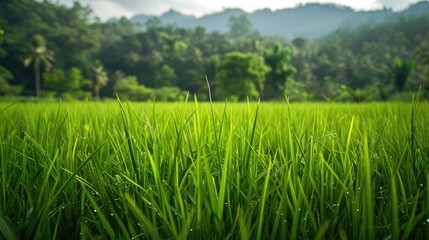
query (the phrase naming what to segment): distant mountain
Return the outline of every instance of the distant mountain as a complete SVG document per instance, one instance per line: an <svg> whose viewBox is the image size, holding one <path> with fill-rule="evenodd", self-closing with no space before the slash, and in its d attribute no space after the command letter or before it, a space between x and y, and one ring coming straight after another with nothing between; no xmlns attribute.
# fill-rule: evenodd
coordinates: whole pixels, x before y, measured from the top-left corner
<svg viewBox="0 0 429 240"><path fill-rule="evenodd" d="M164 24L173 24L175 23L179 25L181 23L188 21L192 21L197 19L196 17L192 16L185 15L181 13L174 10L169 10L169 11L160 16L159 17ZM131 18L131 22L143 24L150 18L158 17L159 16L150 15L140 14Z"/></svg>
<svg viewBox="0 0 429 240"><path fill-rule="evenodd" d="M429 2L427 1L422 1L408 7L408 8L401 12L401 15L403 16L407 16L424 15L429 15Z"/></svg>
<svg viewBox="0 0 429 240"><path fill-rule="evenodd" d="M150 19L150 18L159 17L164 24L177 24L182 27L181 23L182 24L189 21L190 22L197 20L198 19L194 16L185 15L181 13L171 9L160 16L149 15L141 14L135 16L131 18L131 21L135 23L139 23L143 25L146 21Z"/></svg>
<svg viewBox="0 0 429 240"><path fill-rule="evenodd" d="M235 16L246 15L254 27L263 35L275 35L285 37L291 39L298 37L315 38L320 38L339 29L350 28L355 28L364 25L371 24L375 24L387 21L393 21L402 18L429 15L429 1L424 1L411 5L401 12L395 12L390 9L386 9L374 11L356 11L351 8L339 5L331 4L321 4L315 3L297 6L299 7L273 11L267 9L259 10L252 13L247 13L240 9L227 9L221 12L208 15L198 18L191 16L185 15L173 10L167 12L160 16L161 21L165 24L175 24L180 27L193 28L201 26L207 29L207 31L218 31L223 33L228 31L228 22L231 16ZM143 24L150 18L156 16L144 15L138 15L131 18L131 22Z"/></svg>
<svg viewBox="0 0 429 240"><path fill-rule="evenodd" d="M185 15L181 13L171 9L171 10L163 14L161 17L162 22L166 24L170 24L184 22L197 20L195 16L191 16Z"/></svg>

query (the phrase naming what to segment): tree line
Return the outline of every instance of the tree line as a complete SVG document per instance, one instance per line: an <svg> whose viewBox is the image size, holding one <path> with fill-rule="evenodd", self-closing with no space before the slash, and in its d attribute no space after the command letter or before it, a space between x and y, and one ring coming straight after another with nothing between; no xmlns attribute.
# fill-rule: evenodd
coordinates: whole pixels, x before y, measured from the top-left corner
<svg viewBox="0 0 429 240"><path fill-rule="evenodd" d="M174 101L183 99L187 93L201 100L207 99L207 88L205 76L209 79L214 100L244 100L251 98L266 100L284 100L285 96L294 101L363 101L407 99L420 89L422 98L429 98L429 17L410 18L352 30L340 30L322 39L312 41L305 38L286 39L278 37L260 35L245 16L230 17L228 33L208 32L202 27L187 29L171 25L165 25L157 18L150 19L141 27L122 17L118 22L102 22L94 16L90 8L77 3L69 8L49 1L19 0L21 1L5 0L0 3L0 96L31 96L62 99L113 98L117 95L123 99L139 101L153 100L164 101Z"/></svg>

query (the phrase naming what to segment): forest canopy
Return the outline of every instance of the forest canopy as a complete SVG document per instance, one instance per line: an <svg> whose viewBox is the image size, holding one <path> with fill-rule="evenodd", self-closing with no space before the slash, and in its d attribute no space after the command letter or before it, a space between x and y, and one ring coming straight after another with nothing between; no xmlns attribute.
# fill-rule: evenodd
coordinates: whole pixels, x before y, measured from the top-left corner
<svg viewBox="0 0 429 240"><path fill-rule="evenodd" d="M34 96L46 98L75 99L94 99L119 97L130 100L143 101L156 99L160 101L175 101L183 99L187 93L201 100L207 100L207 90L205 75L210 80L214 100L245 100L249 98L268 100L282 100L286 97L294 101L364 101L407 100L420 89L422 98L429 99L429 16L409 17L349 30L341 30L320 39L312 40L304 38L287 39L276 36L262 36L245 16L230 17L229 22L230 31L226 33L210 32L201 26L193 29L182 28L172 24L165 25L157 18L151 18L145 24L144 29L125 18L112 22L102 22L95 17L91 9L76 2L71 8L48 1L21 0L17 1L5 0L0 3L0 96Z"/></svg>

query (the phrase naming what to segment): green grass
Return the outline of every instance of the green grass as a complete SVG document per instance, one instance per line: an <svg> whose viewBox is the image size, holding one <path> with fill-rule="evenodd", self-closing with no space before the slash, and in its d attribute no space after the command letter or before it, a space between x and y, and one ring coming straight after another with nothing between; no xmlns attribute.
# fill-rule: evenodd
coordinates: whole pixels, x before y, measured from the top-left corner
<svg viewBox="0 0 429 240"><path fill-rule="evenodd" d="M0 104L0 238L11 239L285 239L410 239L422 239L429 236L429 103L332 104L216 103L212 109L209 103L119 103L38 103Z"/></svg>

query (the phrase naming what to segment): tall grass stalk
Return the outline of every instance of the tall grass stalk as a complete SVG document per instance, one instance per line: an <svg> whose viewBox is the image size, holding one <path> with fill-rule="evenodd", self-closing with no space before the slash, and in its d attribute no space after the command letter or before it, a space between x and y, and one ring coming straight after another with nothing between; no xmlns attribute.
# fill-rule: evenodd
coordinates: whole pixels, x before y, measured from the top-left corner
<svg viewBox="0 0 429 240"><path fill-rule="evenodd" d="M424 102L363 104L305 104L248 102L244 103L201 103L197 101L171 104L163 103L132 103L119 101L115 103L52 103L0 104L0 238L11 239L247 239L330 239L335 238L370 239L383 238L392 239L429 238L429 104Z"/></svg>

